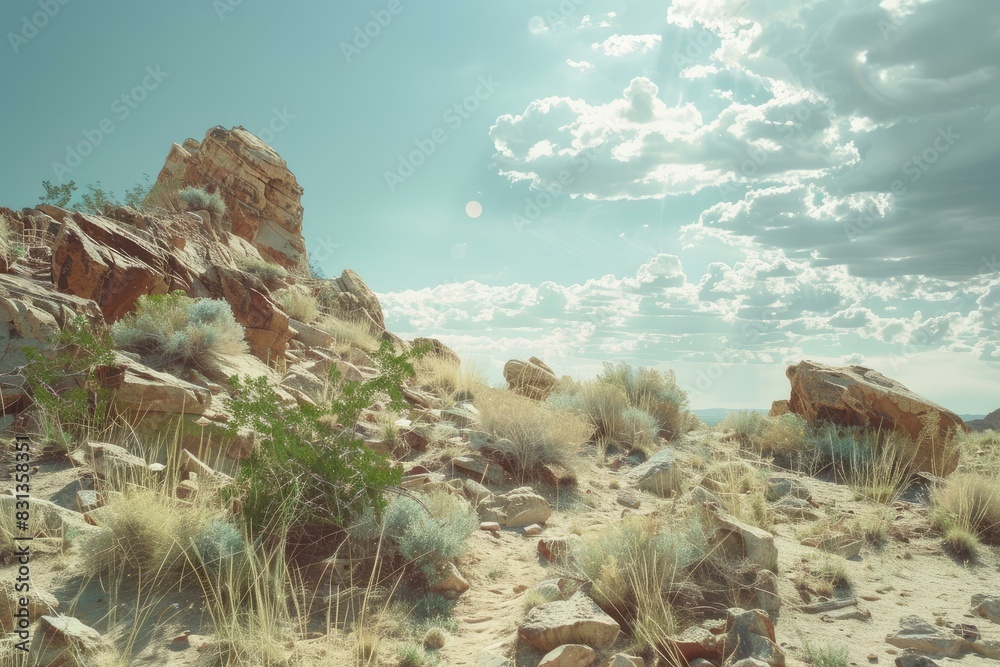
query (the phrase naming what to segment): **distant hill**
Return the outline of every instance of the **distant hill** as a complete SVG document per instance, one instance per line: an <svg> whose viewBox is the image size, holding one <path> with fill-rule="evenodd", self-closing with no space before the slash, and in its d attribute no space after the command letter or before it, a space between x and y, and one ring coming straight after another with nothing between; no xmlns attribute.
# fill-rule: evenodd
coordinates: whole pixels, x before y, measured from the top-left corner
<svg viewBox="0 0 1000 667"><path fill-rule="evenodd" d="M755 412L765 414L769 414L769 409L739 409L717 408L709 408L707 409L698 409L690 411L700 419L707 425L714 425L719 423L728 414L734 412Z"/></svg>
<svg viewBox="0 0 1000 667"><path fill-rule="evenodd" d="M981 415L968 415L970 416L961 415L969 428L975 431L991 430L1000 430L1000 408L985 416Z"/></svg>

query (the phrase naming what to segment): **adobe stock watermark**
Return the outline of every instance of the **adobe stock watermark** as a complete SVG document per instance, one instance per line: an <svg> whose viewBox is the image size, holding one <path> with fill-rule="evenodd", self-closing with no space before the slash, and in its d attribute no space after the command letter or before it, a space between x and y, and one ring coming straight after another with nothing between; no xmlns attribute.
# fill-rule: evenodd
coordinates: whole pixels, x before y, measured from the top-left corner
<svg viewBox="0 0 1000 667"><path fill-rule="evenodd" d="M232 12L242 4L243 0L213 0L213 7L220 22L225 20L227 14Z"/></svg>
<svg viewBox="0 0 1000 667"><path fill-rule="evenodd" d="M286 106L281 109L273 108L271 117L267 125L257 132L256 136L269 145L270 145L276 135L281 133L290 125L290 121L296 119L296 115L289 113Z"/></svg>
<svg viewBox="0 0 1000 667"><path fill-rule="evenodd" d="M145 67L146 74L139 83L128 91L115 98L110 105L110 111L114 117L109 116L100 120L95 128L82 130L82 140L72 145L66 145L66 156L64 162L54 161L52 165L54 173L61 183L64 177L82 164L83 159L92 154L96 148L102 144L106 137L118 129L114 119L121 123L128 118L148 96L154 90L169 76L169 72L162 72L160 65Z"/></svg>
<svg viewBox="0 0 1000 667"><path fill-rule="evenodd" d="M587 171L596 159L605 152L606 146L602 144L597 147L584 149L574 156L571 163L572 169L568 168L561 170L554 181L543 188L538 189L534 194L525 198L525 206L521 213L511 214L511 221L517 232L521 233L524 227L536 223L547 209L551 207L559 198L566 194L568 188L574 185L581 174Z"/></svg>
<svg viewBox="0 0 1000 667"><path fill-rule="evenodd" d="M350 42L344 41L340 42L340 49L349 65L355 57L361 55L364 50L370 46L372 42L382 35L384 30L388 28L396 16L400 15L406 7L401 0L390 0L383 9L369 11L372 20L355 26L352 32L352 38Z"/></svg>
<svg viewBox="0 0 1000 667"><path fill-rule="evenodd" d="M452 105L444 111L441 117L447 128L437 127L426 136L414 140L415 149L398 155L396 169L384 171L384 178L390 192L394 192L436 153L439 146L447 142L451 132L458 131L462 126L494 93L501 85L491 75L480 77L473 93Z"/></svg>
<svg viewBox="0 0 1000 667"><path fill-rule="evenodd" d="M905 180L900 178L893 180L889 187L890 192L896 196L904 195L909 189L907 182L912 184L920 181L943 156L950 151L961 137L949 125L947 128L939 127L935 137L926 148L912 156L902 164L900 171L909 178ZM876 223L884 218L874 203L870 202L859 215L857 220L845 223L844 227L847 238L853 242L870 230Z"/></svg>
<svg viewBox="0 0 1000 667"><path fill-rule="evenodd" d="M36 3L40 10L22 17L20 29L17 33L11 31L6 35L15 55L20 54L20 49L32 39L58 15L62 7L68 4L72 0L40 0Z"/></svg>

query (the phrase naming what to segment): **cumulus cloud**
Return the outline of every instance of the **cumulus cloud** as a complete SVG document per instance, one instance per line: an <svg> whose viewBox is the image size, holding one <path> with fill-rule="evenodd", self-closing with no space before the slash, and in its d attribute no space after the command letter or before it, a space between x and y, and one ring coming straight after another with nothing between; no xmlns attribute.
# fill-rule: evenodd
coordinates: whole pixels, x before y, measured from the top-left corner
<svg viewBox="0 0 1000 667"><path fill-rule="evenodd" d="M641 55L647 53L659 45L662 39L660 35L647 34L643 35L622 35L616 34L609 37L602 42L592 44L593 49L611 57L622 57L634 54Z"/></svg>
<svg viewBox="0 0 1000 667"><path fill-rule="evenodd" d="M675 0L664 5L668 28L680 31L673 60L680 65L679 75L706 94L667 98L660 90L671 77L634 76L617 99L588 100L567 96L538 99L519 114L501 115L491 130L499 171L509 179L543 191L557 187L560 175L573 175L568 194L596 200L652 199L715 195L717 202L692 223L707 235L773 246L820 266L847 265L853 274L879 278L910 274L956 279L976 274L993 242L997 218L994 177L1000 170L1000 49L998 15L990 0L928 1L825 0ZM663 45L659 35L614 34L592 48L617 57ZM530 149L547 138L556 149L539 161ZM591 168L578 174L582 154Z"/></svg>

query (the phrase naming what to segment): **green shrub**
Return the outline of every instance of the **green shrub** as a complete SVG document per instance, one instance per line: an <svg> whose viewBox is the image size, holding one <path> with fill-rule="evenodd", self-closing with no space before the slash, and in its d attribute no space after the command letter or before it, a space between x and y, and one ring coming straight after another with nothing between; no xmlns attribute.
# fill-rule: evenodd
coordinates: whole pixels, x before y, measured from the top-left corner
<svg viewBox="0 0 1000 667"><path fill-rule="evenodd" d="M193 555L192 546L209 525L211 520L209 511L204 507L179 504L151 491L144 490L130 493L111 502L101 517L102 522L110 530L93 535L85 550L87 569L94 574L115 574L123 571L137 571L147 577L168 578L180 576L194 561L189 557Z"/></svg>
<svg viewBox="0 0 1000 667"><path fill-rule="evenodd" d="M304 323L309 323L317 319L320 314L316 298L301 288L286 288L272 293L273 297L289 317Z"/></svg>
<svg viewBox="0 0 1000 667"><path fill-rule="evenodd" d="M160 369L178 366L205 367L218 355L246 352L245 331L236 321L229 305L226 301L201 298L193 299L178 291L167 295L152 295L140 297L135 311L112 325L111 332L117 346L122 349L138 353L146 364Z"/></svg>
<svg viewBox="0 0 1000 667"><path fill-rule="evenodd" d="M195 550L203 566L210 574L218 579L227 579L226 572L236 569L246 557L247 545L243 534L237 526L221 518L215 518L193 540Z"/></svg>
<svg viewBox="0 0 1000 667"><path fill-rule="evenodd" d="M102 428L110 417L112 392L102 386L96 371L99 366L112 364L115 358L112 338L102 325L93 325L82 315L67 323L52 344L52 350L44 351L29 347L21 348L27 360L24 370L24 377L33 399L34 406L43 416L42 421L52 427L54 433L63 432L74 435L79 435Z"/></svg>
<svg viewBox="0 0 1000 667"><path fill-rule="evenodd" d="M848 648L831 644L815 644L808 640L803 639L803 648L805 655L805 661L816 667L847 667L849 659Z"/></svg>
<svg viewBox="0 0 1000 667"><path fill-rule="evenodd" d="M241 428L248 428L260 436L259 444L239 473L238 481L243 490L244 504L242 515L252 532L263 531L279 535L292 530L306 534L316 530L342 528L371 510L378 516L385 507L384 490L401 482L401 472L383 456L371 451L356 434L357 418L380 396L388 396L388 410L400 410L407 407L400 389L402 382L414 374L410 353L396 355L391 342L386 341L373 356L380 374L362 382L342 382L335 365L330 372L330 385L341 388L339 396L324 405L284 405L265 378L232 378L237 394L228 401L232 417L228 426L234 435Z"/></svg>
<svg viewBox="0 0 1000 667"><path fill-rule="evenodd" d="M382 526L384 536L390 541L393 551L416 576L418 581L424 584L433 584L442 565L455 559L465 551L469 537L478 529L479 520L471 505L463 498L439 491L426 497L423 506L415 500L405 496L394 497L385 510Z"/></svg>
<svg viewBox="0 0 1000 667"><path fill-rule="evenodd" d="M189 210L206 210L220 217L226 213L226 206L221 194L217 192L209 193L202 188L188 187L179 191L177 194L180 199L185 202Z"/></svg>

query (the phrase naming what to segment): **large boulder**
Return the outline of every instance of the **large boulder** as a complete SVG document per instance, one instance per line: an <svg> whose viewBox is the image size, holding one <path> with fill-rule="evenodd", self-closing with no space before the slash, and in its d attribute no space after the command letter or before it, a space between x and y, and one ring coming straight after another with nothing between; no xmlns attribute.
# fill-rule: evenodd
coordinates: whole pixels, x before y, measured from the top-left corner
<svg viewBox="0 0 1000 667"><path fill-rule="evenodd" d="M181 287L170 277L168 254L148 233L106 218L67 211L44 205L40 208L62 222L54 243L52 255L52 281L61 291L97 302L107 321L112 322L134 309L135 299L146 294L165 293L173 287Z"/></svg>
<svg viewBox="0 0 1000 667"><path fill-rule="evenodd" d="M530 610L519 630L519 635L532 646L542 651L551 651L565 644L580 644L600 650L612 646L620 634L620 627L617 622L597 606L595 602L580 590L567 600L550 602L538 606Z"/></svg>
<svg viewBox="0 0 1000 667"><path fill-rule="evenodd" d="M662 497L669 497L680 492L685 474L677 463L675 453L669 449L663 449L656 453L646 461L629 471L626 477L629 482L640 489L650 491Z"/></svg>
<svg viewBox="0 0 1000 667"><path fill-rule="evenodd" d="M321 305L333 315L343 320L367 322L377 331L385 332L385 324L383 311L376 295L353 270L345 269L339 278L327 280L319 287L318 292Z"/></svg>
<svg viewBox="0 0 1000 667"><path fill-rule="evenodd" d="M174 144L157 179L157 186L174 191L190 186L217 191L225 202L233 233L251 242L265 258L299 274L307 274L308 264L302 230L303 208L301 204L302 189L282 158L266 143L242 127L229 128L213 127L201 142L189 139L182 145Z"/></svg>
<svg viewBox="0 0 1000 667"><path fill-rule="evenodd" d="M955 441L956 432L968 430L958 415L919 396L901 384L871 369L859 366L832 366L803 360L785 370L792 386L788 410L802 416L811 424L825 421L844 426L859 426L902 432L912 444L912 463L916 470L941 475L950 474L957 467L958 451Z"/></svg>
<svg viewBox="0 0 1000 667"><path fill-rule="evenodd" d="M558 382L558 378L549 366L536 357L532 357L527 361L513 359L506 363L503 370L503 375L509 386L510 390L520 395L536 400L545 400L554 390Z"/></svg>

